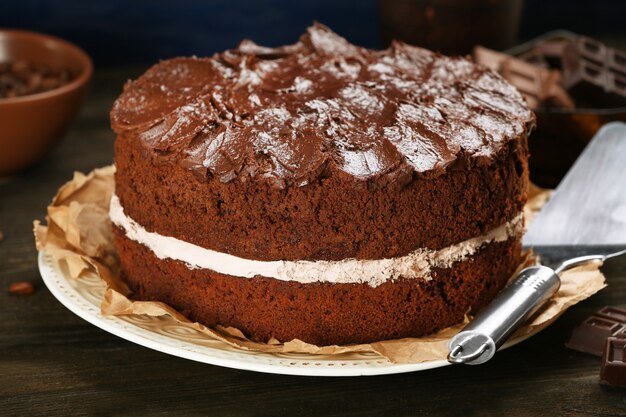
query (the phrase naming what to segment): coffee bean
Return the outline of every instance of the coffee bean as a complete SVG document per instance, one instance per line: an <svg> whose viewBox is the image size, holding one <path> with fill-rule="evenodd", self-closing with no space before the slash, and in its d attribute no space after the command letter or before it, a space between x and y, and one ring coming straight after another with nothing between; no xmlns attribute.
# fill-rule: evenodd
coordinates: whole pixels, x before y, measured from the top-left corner
<svg viewBox="0 0 626 417"><path fill-rule="evenodd" d="M55 71L49 68L34 65L26 61L19 60L8 63L0 63L0 99L5 98L11 98L43 92L58 88L70 82L71 78L69 71L66 69Z"/></svg>

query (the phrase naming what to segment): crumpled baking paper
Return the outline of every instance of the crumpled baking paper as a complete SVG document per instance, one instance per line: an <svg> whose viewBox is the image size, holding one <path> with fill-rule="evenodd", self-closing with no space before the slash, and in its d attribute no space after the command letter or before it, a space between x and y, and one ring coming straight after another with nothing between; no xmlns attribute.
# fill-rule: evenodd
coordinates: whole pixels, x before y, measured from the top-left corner
<svg viewBox="0 0 626 417"><path fill-rule="evenodd" d="M102 315L127 315L138 314L152 316L168 315L184 326L188 326L201 332L208 338L217 339L231 346L246 350L273 353L293 353L317 355L334 355L355 352L375 353L394 363L417 363L445 359L448 352L447 342L471 319L467 316L463 322L426 337L381 341L367 344L338 346L316 346L296 339L282 343L273 339L264 344L248 340L238 329L230 327L209 328L199 323L192 322L171 307L161 302L133 301L129 288L119 277L119 262L113 242L111 223L108 214L109 201L114 188L114 166L107 166L93 171L87 175L75 173L73 179L61 187L47 209L46 226L37 221L33 222L37 249L44 250L66 266L71 279L78 279L95 274L105 281L107 288L101 307ZM605 287L605 280L596 263L565 272L561 277L562 285L558 292L531 321L518 330L512 338L528 336L541 330L558 318L567 308L589 297ZM531 186L525 212L527 224L550 197L550 191ZM537 258L528 253L518 269L537 262Z"/></svg>

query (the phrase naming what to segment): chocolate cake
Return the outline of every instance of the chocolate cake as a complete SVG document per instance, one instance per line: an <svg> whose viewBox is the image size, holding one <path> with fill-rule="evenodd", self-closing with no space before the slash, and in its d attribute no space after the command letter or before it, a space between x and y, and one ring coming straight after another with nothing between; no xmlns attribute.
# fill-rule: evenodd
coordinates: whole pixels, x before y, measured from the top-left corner
<svg viewBox="0 0 626 417"><path fill-rule="evenodd" d="M519 93L496 73L463 57L448 57L397 42L384 51L374 51L354 46L322 25L315 24L293 45L269 49L244 40L237 48L206 58L174 58L155 65L136 81L128 82L113 108L110 119L115 132L116 192L110 204L123 275L138 300L162 300L190 318L209 326L234 326L256 341L299 339L319 345L356 343L425 335L461 321L468 311L480 308L495 295L518 266L528 179L527 138L535 120Z"/></svg>

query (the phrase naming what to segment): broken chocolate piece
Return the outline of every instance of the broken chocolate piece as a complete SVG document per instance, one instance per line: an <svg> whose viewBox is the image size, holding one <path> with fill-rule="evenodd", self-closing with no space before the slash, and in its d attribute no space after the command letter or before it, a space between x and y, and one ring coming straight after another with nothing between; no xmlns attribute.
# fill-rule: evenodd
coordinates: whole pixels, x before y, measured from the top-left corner
<svg viewBox="0 0 626 417"><path fill-rule="evenodd" d="M512 56L496 51L480 46L476 46L473 51L473 58L476 63L483 65L487 67L492 70L499 72L501 68L502 63L506 60L512 58Z"/></svg>
<svg viewBox="0 0 626 417"><path fill-rule="evenodd" d="M626 323L626 309L616 307L606 306L599 310L596 314L613 319L621 323Z"/></svg>
<svg viewBox="0 0 626 417"><path fill-rule="evenodd" d="M602 361L600 372L600 384L609 385L626 387L626 338L609 337L606 341Z"/></svg>
<svg viewBox="0 0 626 417"><path fill-rule="evenodd" d="M500 72L506 80L515 85L525 98L532 108L547 107L574 108L574 103L566 92L561 86L561 74L557 71L544 69L515 58L505 60L502 64Z"/></svg>
<svg viewBox="0 0 626 417"><path fill-rule="evenodd" d="M531 108L549 107L574 108L574 103L561 85L561 76L560 72L529 63L509 55L478 46L474 50L474 58L476 62L500 73L504 78L515 86L524 97Z"/></svg>
<svg viewBox="0 0 626 417"><path fill-rule="evenodd" d="M541 100L543 93L543 88L544 70L533 65L522 61L508 59L502 62L500 71L504 78L515 86L525 98L531 108L536 108L540 107Z"/></svg>
<svg viewBox="0 0 626 417"><path fill-rule="evenodd" d="M611 307L604 307L586 320L573 330L569 340L565 345L571 349L598 356L602 356L606 339L613 336L624 335L626 338L626 309Z"/></svg>
<svg viewBox="0 0 626 417"><path fill-rule="evenodd" d="M580 106L601 108L626 106L626 54L608 47L601 43L592 39L580 36L565 47L562 59L564 81L564 85Z"/></svg>
<svg viewBox="0 0 626 417"><path fill-rule="evenodd" d="M529 51L517 57L525 62L544 69L549 69L550 65L543 55L539 54L534 50ZM560 57L559 60L560 62Z"/></svg>
<svg viewBox="0 0 626 417"><path fill-rule="evenodd" d="M542 106L548 108L565 108L570 109L575 108L575 104L573 100L562 86L562 79L560 71L550 71L543 82L543 93Z"/></svg>
<svg viewBox="0 0 626 417"><path fill-rule="evenodd" d="M533 48L517 57L529 63L552 69L562 69L562 58L565 46L568 44L568 40L562 39L558 39L554 40L550 40L542 41L533 46Z"/></svg>

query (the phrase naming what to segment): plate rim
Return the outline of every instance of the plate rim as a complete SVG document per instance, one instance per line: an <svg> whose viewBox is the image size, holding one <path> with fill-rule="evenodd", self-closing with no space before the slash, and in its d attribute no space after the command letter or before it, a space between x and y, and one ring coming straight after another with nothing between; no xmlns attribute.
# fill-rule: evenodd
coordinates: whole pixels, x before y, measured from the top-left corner
<svg viewBox="0 0 626 417"><path fill-rule="evenodd" d="M328 376L335 377L384 375L427 370L451 365L448 361L443 359L411 364L395 364L390 362L373 366L366 363L349 366L334 366L335 363L350 362L350 360L313 360L305 362L300 359L289 360L297 364L276 364L265 358L268 362L262 363L263 356L274 356L270 353L241 350L240 356L250 356L261 360L257 362L209 355L208 354L169 345L150 338L149 335L170 339L178 344L189 345L219 352L226 352L207 346L201 346L189 341L183 341L169 336L156 333L115 316L103 316L100 311L100 306L96 306L80 294L68 281L69 278L60 267L59 261L43 249L38 252L38 265L43 281L53 296L65 307L73 313L89 323L111 334L144 347L170 355L206 364L242 370L274 374L301 376ZM530 333L508 341L501 349L505 349L527 339L537 333ZM333 363L325 366L312 366L303 364L309 362L326 362ZM76 300L86 303L95 308L95 314ZM126 326L132 326L133 331L127 330ZM227 352L235 356L235 352Z"/></svg>

